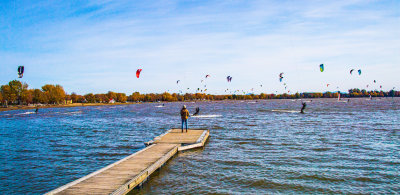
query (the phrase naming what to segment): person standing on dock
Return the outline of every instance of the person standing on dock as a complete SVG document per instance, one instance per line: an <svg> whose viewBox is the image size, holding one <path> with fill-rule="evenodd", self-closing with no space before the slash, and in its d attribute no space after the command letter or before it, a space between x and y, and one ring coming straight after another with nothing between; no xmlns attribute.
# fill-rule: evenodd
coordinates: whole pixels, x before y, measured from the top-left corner
<svg viewBox="0 0 400 195"><path fill-rule="evenodd" d="M187 110L185 105L183 105L183 106L180 113L181 115L182 123L181 127L182 131L183 134L183 130L184 124L185 122L186 127L186 131L187 133L187 129L188 127L187 122L189 115L189 111Z"/></svg>

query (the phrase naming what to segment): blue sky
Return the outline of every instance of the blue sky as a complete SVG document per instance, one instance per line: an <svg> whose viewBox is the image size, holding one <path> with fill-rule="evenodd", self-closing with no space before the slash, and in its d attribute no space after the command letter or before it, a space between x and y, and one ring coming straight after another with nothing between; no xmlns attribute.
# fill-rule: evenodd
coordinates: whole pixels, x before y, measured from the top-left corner
<svg viewBox="0 0 400 195"><path fill-rule="evenodd" d="M400 89L400 0L378 1L368 0L302 1L278 1L0 1L0 84L5 84L9 81L17 78L17 65L25 65L25 73L22 81L27 82L31 88L39 88L45 84L61 84L68 93L75 92L81 94L92 93L105 93L110 90L130 94L135 91L143 93L186 90L192 92L207 85L208 92L215 94L223 94L225 89L252 91L258 93L281 93L285 91L278 79L278 73L284 72L284 81L291 92L339 90L346 91L350 88L365 88L368 83L370 89L378 89L381 84L384 90ZM351 68L362 69L362 76L348 74ZM143 69L140 80L135 77L135 73L138 68ZM325 64L325 72L319 72L320 63ZM207 73L211 76L204 83L200 82ZM228 75L233 77L231 84L225 81ZM176 80L181 80L180 85L176 84Z"/></svg>

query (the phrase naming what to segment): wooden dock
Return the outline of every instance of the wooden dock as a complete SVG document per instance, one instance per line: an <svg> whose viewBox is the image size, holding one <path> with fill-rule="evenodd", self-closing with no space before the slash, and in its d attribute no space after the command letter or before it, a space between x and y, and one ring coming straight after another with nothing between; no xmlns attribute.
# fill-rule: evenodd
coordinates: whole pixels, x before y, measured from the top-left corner
<svg viewBox="0 0 400 195"><path fill-rule="evenodd" d="M143 184L152 173L164 164L179 151L186 150L199 147L203 147L209 136L209 130L199 129L188 129L188 132L181 133L181 129L172 129L157 137L153 140L145 143L147 147L137 152L99 170L47 193L45 193L50 195L55 194L113 194L118 195L127 193L134 188Z"/></svg>

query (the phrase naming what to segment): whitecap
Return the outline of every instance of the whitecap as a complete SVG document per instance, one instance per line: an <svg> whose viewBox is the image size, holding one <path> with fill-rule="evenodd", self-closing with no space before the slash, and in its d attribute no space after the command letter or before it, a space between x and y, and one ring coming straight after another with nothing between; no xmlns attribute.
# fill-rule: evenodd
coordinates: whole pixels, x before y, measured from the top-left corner
<svg viewBox="0 0 400 195"><path fill-rule="evenodd" d="M24 113L19 113L14 115L23 115L34 114L36 112L26 112Z"/></svg>
<svg viewBox="0 0 400 195"><path fill-rule="evenodd" d="M192 116L190 117L201 118L214 118L223 116L221 115L194 115L196 116Z"/></svg>

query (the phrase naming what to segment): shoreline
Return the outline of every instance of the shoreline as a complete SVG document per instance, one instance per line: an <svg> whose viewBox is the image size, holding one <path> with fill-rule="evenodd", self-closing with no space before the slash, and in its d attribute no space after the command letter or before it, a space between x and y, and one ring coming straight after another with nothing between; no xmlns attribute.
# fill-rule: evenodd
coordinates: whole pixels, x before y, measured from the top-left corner
<svg viewBox="0 0 400 195"><path fill-rule="evenodd" d="M34 110L37 106L39 109L54 108L61 108L76 107L95 106L106 106L125 105L139 104L156 103L164 104L167 103L171 103L167 101L161 101L159 102L130 102L122 103L118 102L110 104L111 103L77 103L67 104L47 105L42 105L38 106L36 105L32 106L22 105L15 106L15 105L7 107L8 108L2 107L0 107L0 112L6 111L17 110ZM225 101L223 100L197 100L200 101ZM232 101L257 101L255 100L229 100ZM174 101L177 102L183 102L181 103L188 102L197 102L195 101Z"/></svg>
<svg viewBox="0 0 400 195"><path fill-rule="evenodd" d="M39 109L52 108L61 108L76 107L95 106L104 106L123 105L138 104L140 103L133 102L130 102L126 103L115 103L111 104L107 103L81 103L63 104L51 105L29 106L24 105L22 106L10 106L6 108L2 107L0 107L0 112L6 111L17 110L32 110L37 108L38 107Z"/></svg>

